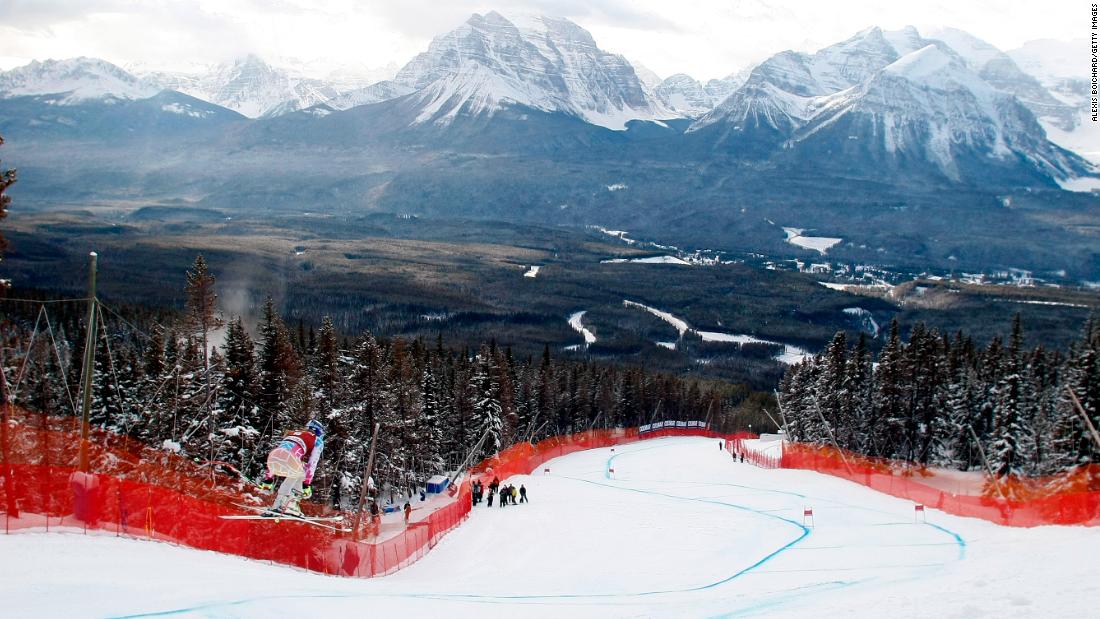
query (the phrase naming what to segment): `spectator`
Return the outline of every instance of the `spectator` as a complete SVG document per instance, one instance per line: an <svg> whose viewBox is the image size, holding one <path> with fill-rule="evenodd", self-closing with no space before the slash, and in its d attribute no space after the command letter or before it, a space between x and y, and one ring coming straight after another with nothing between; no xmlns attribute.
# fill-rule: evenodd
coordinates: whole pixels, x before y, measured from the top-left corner
<svg viewBox="0 0 1100 619"><path fill-rule="evenodd" d="M404 506L404 518L406 526L407 526L410 518L412 509L410 504L407 500Z"/></svg>
<svg viewBox="0 0 1100 619"><path fill-rule="evenodd" d="M527 492L525 486L521 484L519 491L520 498L519 503L528 503L527 496Z"/></svg>

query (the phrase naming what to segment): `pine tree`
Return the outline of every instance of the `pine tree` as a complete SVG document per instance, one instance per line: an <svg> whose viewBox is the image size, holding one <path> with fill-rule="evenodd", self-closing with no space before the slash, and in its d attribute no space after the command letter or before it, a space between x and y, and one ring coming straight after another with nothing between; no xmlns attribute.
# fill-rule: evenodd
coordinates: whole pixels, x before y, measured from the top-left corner
<svg viewBox="0 0 1100 619"><path fill-rule="evenodd" d="M201 346L204 392L204 406L210 406L213 400L211 391L212 383L209 375L210 369L209 351L210 353L209 336L210 332L225 325L217 311L216 304L217 297L214 290L215 279L208 269L204 257L200 254L196 258L192 268L186 275L186 334L198 336Z"/></svg>
<svg viewBox="0 0 1100 619"><path fill-rule="evenodd" d="M502 439L503 423L501 406L498 399L499 387L491 354L484 345L474 361L475 370L471 379L476 399L473 410L473 424L477 429L478 436L488 430L488 437L476 458L481 459L489 456L502 449Z"/></svg>
<svg viewBox="0 0 1100 619"><path fill-rule="evenodd" d="M416 424L415 434L416 458L421 464L426 477L444 472L444 460L442 452L442 427L443 413L437 376L439 369L434 363L427 363L423 369L420 387L422 402Z"/></svg>
<svg viewBox="0 0 1100 619"><path fill-rule="evenodd" d="M850 353L845 371L844 395L839 423L842 430L840 441L841 446L859 453L866 453L868 449L868 440L871 430L870 426L872 399L872 369L871 354L867 345L866 334L861 332L855 348Z"/></svg>
<svg viewBox="0 0 1100 619"><path fill-rule="evenodd" d="M821 424L820 433L822 438L829 443L835 435L839 443L846 433L841 426L844 416L844 403L848 399L846 371L848 350L846 336L843 331L838 331L825 351L822 360L822 366L816 389L816 396L813 402L815 416L823 418L818 420Z"/></svg>
<svg viewBox="0 0 1100 619"><path fill-rule="evenodd" d="M1013 330L1008 349L1001 357L1001 366L995 392L993 438L989 455L990 465L997 476L1019 475L1023 472L1027 457L1021 453L1021 442L1025 433L1021 411L1025 404L1024 381L1021 368L1021 329L1018 313L1014 322Z"/></svg>
<svg viewBox="0 0 1100 619"><path fill-rule="evenodd" d="M218 396L218 408L224 412L220 427L227 439L222 446L218 458L232 463L248 476L257 475L262 464L259 453L262 449L259 443L266 429L260 417L258 406L255 402L258 382L254 344L239 317L229 323L225 338L224 380Z"/></svg>
<svg viewBox="0 0 1100 619"><path fill-rule="evenodd" d="M5 194L6 190L17 181L16 170L0 168L0 220L6 218L11 201L11 197ZM6 251L7 245L7 241L1 232L0 234L0 253ZM0 146L4 145L4 139L0 135Z"/></svg>
<svg viewBox="0 0 1100 619"><path fill-rule="evenodd" d="M897 457L905 454L906 430L906 423L908 419L908 397L905 378L906 372L904 353L898 331L898 325L896 319L891 322L889 338L880 355L879 365L875 373L875 381L874 406L876 413L875 431L871 438L872 450L871 455L887 457Z"/></svg>
<svg viewBox="0 0 1100 619"><path fill-rule="evenodd" d="M269 297L264 303L260 325L261 347L259 355L259 390L257 394L257 401L260 406L263 425L272 427L276 434L287 430L294 421L304 424L304 420L293 419L290 403L294 395L299 395L298 388L302 375L301 363L286 326L276 313L273 300Z"/></svg>

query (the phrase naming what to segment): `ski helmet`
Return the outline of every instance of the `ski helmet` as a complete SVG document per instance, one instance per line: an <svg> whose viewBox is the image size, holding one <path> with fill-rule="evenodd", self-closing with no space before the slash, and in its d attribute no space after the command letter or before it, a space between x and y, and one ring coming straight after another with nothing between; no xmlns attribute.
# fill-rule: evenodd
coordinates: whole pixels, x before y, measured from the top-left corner
<svg viewBox="0 0 1100 619"><path fill-rule="evenodd" d="M316 437L324 437L324 427L318 420L314 419L308 422L306 428L313 433Z"/></svg>

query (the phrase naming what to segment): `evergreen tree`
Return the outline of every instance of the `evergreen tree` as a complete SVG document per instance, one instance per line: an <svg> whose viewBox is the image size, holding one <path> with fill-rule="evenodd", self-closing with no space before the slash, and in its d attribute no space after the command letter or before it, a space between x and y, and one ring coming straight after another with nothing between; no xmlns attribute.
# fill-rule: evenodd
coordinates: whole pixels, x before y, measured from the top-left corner
<svg viewBox="0 0 1100 619"><path fill-rule="evenodd" d="M257 375L254 344L239 317L228 324L225 341L224 380L218 395L218 408L223 411L221 429L227 439L221 447L218 459L230 462L247 475L257 475L261 466L263 445L258 444L268 428L264 427L256 401L258 379Z"/></svg>
<svg viewBox="0 0 1100 619"><path fill-rule="evenodd" d="M223 326L224 322L219 316L216 306L216 295L214 291L215 278L208 270L204 257L200 254L196 258L192 268L186 275L186 318L185 322L187 335L196 335L201 345L201 355L203 363L204 405L209 407L212 402L209 355L210 351L209 336L210 332Z"/></svg>
<svg viewBox="0 0 1100 619"><path fill-rule="evenodd" d="M6 190L16 182L16 171L13 169L6 169L0 168L0 220L6 218L11 201L11 197L5 194ZM7 245L7 241L1 232L0 234L0 253L6 251ZM5 143L1 135L0 136L0 147Z"/></svg>
<svg viewBox="0 0 1100 619"><path fill-rule="evenodd" d="M482 458L490 456L502 448L502 438L503 426L502 409L498 399L499 387L491 354L487 347L483 347L474 361L475 370L471 378L476 399L473 410L473 424L479 436L488 430L488 437L483 444L480 453L475 457Z"/></svg>
<svg viewBox="0 0 1100 619"><path fill-rule="evenodd" d="M260 327L261 345L259 357L259 389L257 396L263 425L272 428L274 434L283 433L295 420L303 424L305 420L292 419L291 402L295 395L299 395L298 384L302 377L301 364L286 326L276 313L273 300L268 296L263 307Z"/></svg>

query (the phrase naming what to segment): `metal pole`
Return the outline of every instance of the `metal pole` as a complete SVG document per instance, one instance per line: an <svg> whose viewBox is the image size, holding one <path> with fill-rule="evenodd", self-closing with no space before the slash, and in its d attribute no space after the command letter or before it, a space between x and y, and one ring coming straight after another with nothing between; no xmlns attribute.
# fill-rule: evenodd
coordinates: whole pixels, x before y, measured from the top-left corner
<svg viewBox="0 0 1100 619"><path fill-rule="evenodd" d="M358 539L363 511L364 505L369 493L369 483L374 461L376 444L381 424L376 422L373 431L371 444L368 457L368 462L365 470L353 529L355 538Z"/></svg>
<svg viewBox="0 0 1100 619"><path fill-rule="evenodd" d="M467 455L463 462L456 470L450 482L452 486L457 480L459 476L467 467L475 454L479 453L482 446L490 433L490 428L486 428L486 429L482 436L474 447Z"/></svg>
<svg viewBox="0 0 1100 619"><path fill-rule="evenodd" d="M967 427L974 440L974 443L977 447L985 467L1002 498L1007 501L1007 497L1001 487L999 480L993 471L987 459L979 438L971 425L967 424Z"/></svg>
<svg viewBox="0 0 1100 619"><path fill-rule="evenodd" d="M83 362L82 377L82 413L81 440L79 454L79 469L83 472L88 472L90 466L88 448L89 444L90 426L91 391L92 375L94 371L94 354L97 335L97 304L96 293L97 253L91 251L89 265L89 303L86 330L86 338Z"/></svg>
<svg viewBox="0 0 1100 619"><path fill-rule="evenodd" d="M782 421L782 429L785 435L788 440L790 439L786 420L783 412L783 408L778 390L773 390L776 398L777 405L777 409L780 416L780 420Z"/></svg>
<svg viewBox="0 0 1100 619"><path fill-rule="evenodd" d="M854 476L854 473L851 468L845 455L843 450L839 445L832 430L830 425L824 417L816 397L814 395L814 407L818 415L829 435L830 440L840 456L849 474Z"/></svg>
<svg viewBox="0 0 1100 619"><path fill-rule="evenodd" d="M1067 390L1071 398L1075 408L1082 418L1098 447L1100 447L1100 435L1087 414L1074 391L1067 385Z"/></svg>
<svg viewBox="0 0 1100 619"><path fill-rule="evenodd" d="M772 422L774 424L775 424L778 429L782 429L782 427L770 414L766 409L762 407L761 410Z"/></svg>

